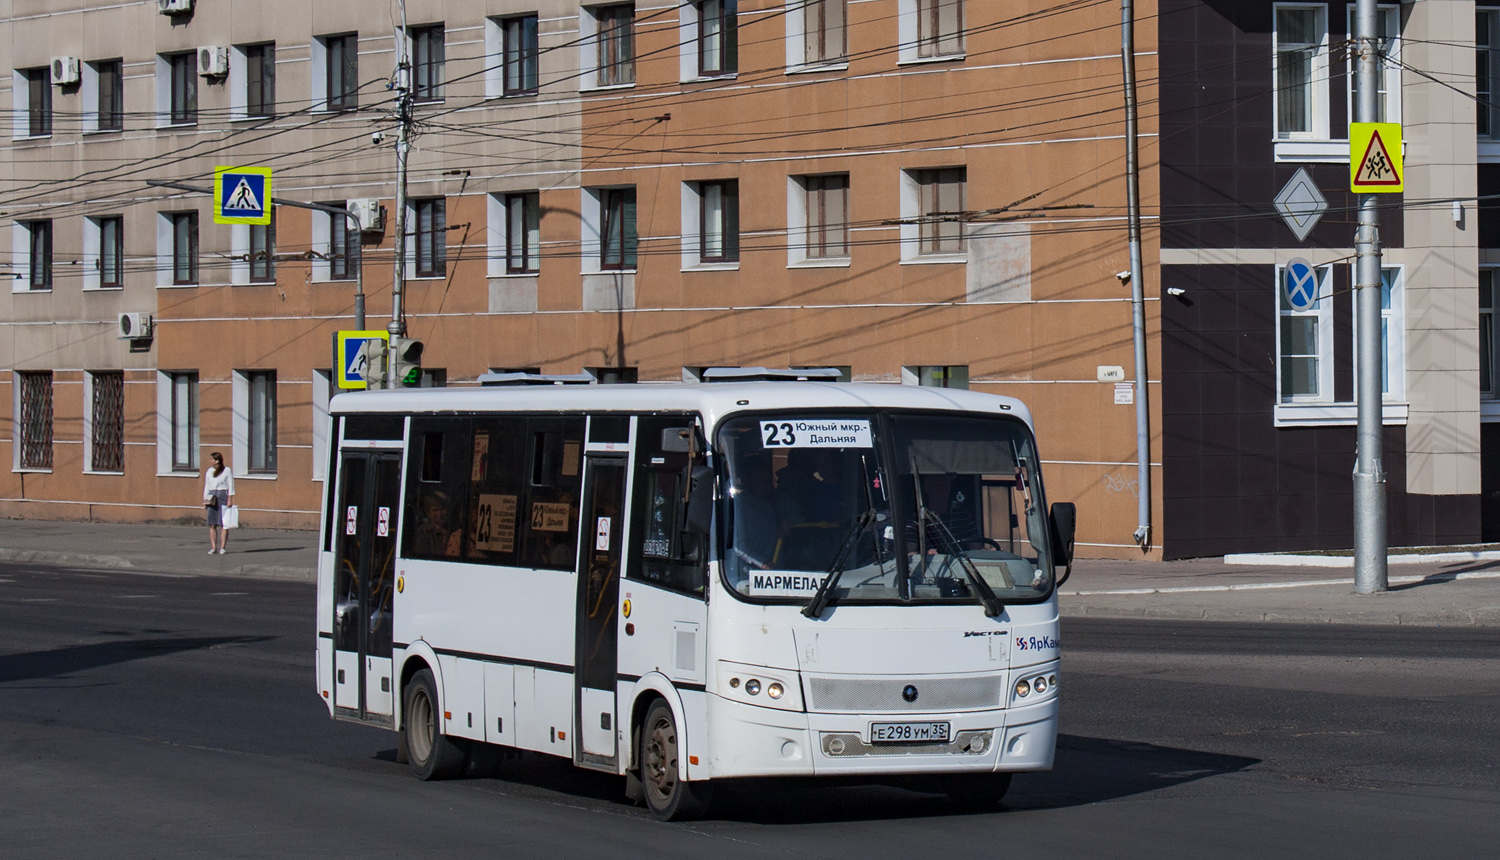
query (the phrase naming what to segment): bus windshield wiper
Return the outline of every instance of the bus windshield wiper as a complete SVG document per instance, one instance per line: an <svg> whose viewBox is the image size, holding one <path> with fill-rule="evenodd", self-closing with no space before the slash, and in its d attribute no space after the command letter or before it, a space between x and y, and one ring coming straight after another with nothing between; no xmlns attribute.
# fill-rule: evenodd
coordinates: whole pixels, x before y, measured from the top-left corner
<svg viewBox="0 0 1500 860"><path fill-rule="evenodd" d="M938 515L926 506L921 486L922 476L913 450L909 455L918 515L917 536L921 563L926 564L926 550L927 523L932 522L937 536L943 544L945 553L952 557L956 557L984 607L986 617L996 617L1004 610L1004 605L959 545L946 523L941 520Z"/></svg>
<svg viewBox="0 0 1500 860"><path fill-rule="evenodd" d="M876 519L876 511L872 508L867 508L853 525L829 567L821 584L801 613L808 618L817 618L829 602L833 588L837 583L844 571L845 560L866 528Z"/></svg>

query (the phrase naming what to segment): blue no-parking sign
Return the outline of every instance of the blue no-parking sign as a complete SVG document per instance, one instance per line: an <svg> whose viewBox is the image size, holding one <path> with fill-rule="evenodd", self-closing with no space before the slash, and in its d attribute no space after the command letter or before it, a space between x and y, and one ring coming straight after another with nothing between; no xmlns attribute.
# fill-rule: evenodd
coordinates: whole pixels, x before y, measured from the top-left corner
<svg viewBox="0 0 1500 860"><path fill-rule="evenodd" d="M256 167L217 167L215 171L213 220L221 224L238 224L269 225L271 220L272 169Z"/></svg>
<svg viewBox="0 0 1500 860"><path fill-rule="evenodd" d="M1283 271L1283 281L1282 285L1285 297L1291 308L1297 311L1306 311L1316 306L1318 298L1319 281L1316 269L1307 260L1300 258L1293 258L1286 265Z"/></svg>

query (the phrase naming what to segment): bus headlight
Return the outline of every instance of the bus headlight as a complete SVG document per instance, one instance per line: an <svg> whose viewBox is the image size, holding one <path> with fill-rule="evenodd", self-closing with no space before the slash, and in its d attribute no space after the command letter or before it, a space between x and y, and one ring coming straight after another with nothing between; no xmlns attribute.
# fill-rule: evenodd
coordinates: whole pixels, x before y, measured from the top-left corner
<svg viewBox="0 0 1500 860"><path fill-rule="evenodd" d="M772 682L767 686L766 691L768 696L773 699L780 699L784 694L784 688L780 683Z"/></svg>
<svg viewBox="0 0 1500 860"><path fill-rule="evenodd" d="M745 692L752 696L758 695L761 689L761 682L757 679L751 679L746 681L744 686Z"/></svg>
<svg viewBox="0 0 1500 860"><path fill-rule="evenodd" d="M790 670L725 661L717 661L716 674L717 681L709 691L725 699L743 704L789 711L804 711L804 706L798 674L795 670Z"/></svg>
<svg viewBox="0 0 1500 860"><path fill-rule="evenodd" d="M1022 679L1017 682L1015 689L1017 696L1023 698L1029 695L1031 691L1031 685L1029 681L1025 679Z"/></svg>

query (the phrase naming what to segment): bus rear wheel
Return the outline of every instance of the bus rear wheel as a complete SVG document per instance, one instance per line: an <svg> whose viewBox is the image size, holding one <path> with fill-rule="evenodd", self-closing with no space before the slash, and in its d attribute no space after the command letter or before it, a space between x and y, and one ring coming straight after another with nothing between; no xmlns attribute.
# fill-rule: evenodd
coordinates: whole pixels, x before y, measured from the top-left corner
<svg viewBox="0 0 1500 860"><path fill-rule="evenodd" d="M648 709L640 731L638 757L643 797L649 810L660 820L684 820L700 817L707 812L711 798L711 786L705 782L689 782L679 777L679 734L671 708L665 700L657 699Z"/></svg>
<svg viewBox="0 0 1500 860"><path fill-rule="evenodd" d="M430 669L422 669L413 676L406 686L403 707L403 732L409 765L418 779L435 780L452 778L461 772L467 757L467 743L442 734L435 681Z"/></svg>

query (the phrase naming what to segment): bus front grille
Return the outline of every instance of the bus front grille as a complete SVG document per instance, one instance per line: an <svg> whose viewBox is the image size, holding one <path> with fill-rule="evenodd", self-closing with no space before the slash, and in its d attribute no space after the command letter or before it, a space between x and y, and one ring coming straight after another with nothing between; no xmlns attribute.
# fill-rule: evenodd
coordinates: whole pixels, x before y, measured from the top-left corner
<svg viewBox="0 0 1500 860"><path fill-rule="evenodd" d="M993 730L959 731L952 742L940 743L867 744L858 733L822 733L820 743L823 753L830 757L939 755L981 755L992 746Z"/></svg>
<svg viewBox="0 0 1500 860"><path fill-rule="evenodd" d="M806 678L809 710L817 712L882 713L918 712L923 713L1001 708L1005 697L1006 676L1002 673L980 675L924 677L844 678L810 676Z"/></svg>

